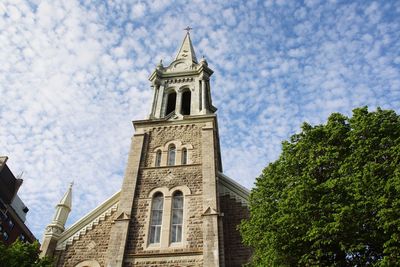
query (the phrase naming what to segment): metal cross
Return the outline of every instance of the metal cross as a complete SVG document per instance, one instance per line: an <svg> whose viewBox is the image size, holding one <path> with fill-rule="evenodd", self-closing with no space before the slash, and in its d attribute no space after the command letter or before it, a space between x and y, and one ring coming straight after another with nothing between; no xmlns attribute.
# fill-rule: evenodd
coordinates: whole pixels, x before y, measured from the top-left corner
<svg viewBox="0 0 400 267"><path fill-rule="evenodd" d="M183 30L186 30L189 35L190 31L190 30L194 29L189 26L188 26Z"/></svg>

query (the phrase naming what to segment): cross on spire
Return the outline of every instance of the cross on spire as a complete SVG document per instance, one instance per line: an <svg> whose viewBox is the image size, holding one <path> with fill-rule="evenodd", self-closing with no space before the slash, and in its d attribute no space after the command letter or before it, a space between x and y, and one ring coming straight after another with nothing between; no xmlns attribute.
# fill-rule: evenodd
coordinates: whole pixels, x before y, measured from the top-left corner
<svg viewBox="0 0 400 267"><path fill-rule="evenodd" d="M186 30L188 35L189 33L190 35L190 30L194 29L189 26L188 26L183 30Z"/></svg>

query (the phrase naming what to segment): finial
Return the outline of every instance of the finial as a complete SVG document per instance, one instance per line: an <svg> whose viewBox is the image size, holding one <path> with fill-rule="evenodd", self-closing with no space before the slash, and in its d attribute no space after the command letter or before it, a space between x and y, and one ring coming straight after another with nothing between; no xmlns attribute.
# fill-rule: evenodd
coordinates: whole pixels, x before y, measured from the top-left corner
<svg viewBox="0 0 400 267"><path fill-rule="evenodd" d="M70 188L72 188L74 184L74 180L73 179L71 183L70 181Z"/></svg>
<svg viewBox="0 0 400 267"><path fill-rule="evenodd" d="M163 64L162 59L160 59L159 64L158 63L157 68L162 69L163 68Z"/></svg>
<svg viewBox="0 0 400 267"><path fill-rule="evenodd" d="M194 29L189 26L188 26L183 30L186 30L188 35L189 33L190 35L190 30Z"/></svg>
<svg viewBox="0 0 400 267"><path fill-rule="evenodd" d="M200 64L202 64L208 66L207 60L206 59L204 55L203 54L201 61L200 59Z"/></svg>

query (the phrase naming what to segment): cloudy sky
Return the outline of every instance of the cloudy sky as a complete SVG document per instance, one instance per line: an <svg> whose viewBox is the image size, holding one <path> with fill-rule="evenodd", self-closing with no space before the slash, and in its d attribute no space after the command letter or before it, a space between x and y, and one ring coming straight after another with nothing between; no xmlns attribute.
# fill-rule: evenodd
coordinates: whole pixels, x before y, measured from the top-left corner
<svg viewBox="0 0 400 267"><path fill-rule="evenodd" d="M149 112L152 92L147 79L161 58L167 64L172 61L183 39L186 25L193 27L191 35L198 58L204 55L215 72L211 79L213 102L218 109L218 113L224 172L250 189L265 165L277 158L281 150L281 142L297 132L304 121L314 124L324 123L331 112L340 112L350 116L352 109L366 105L373 111L377 106L400 111L400 1L322 1L315 0L225 1L205 0L185 1L159 0L149 1L31 0L6 0L0 2L0 154L9 156L8 165L16 175L23 172L24 183L18 194L29 207L28 225L40 240L45 226L51 221L55 205L62 196L71 181L75 180L73 209L69 221L69 225L120 189L133 129L131 121L145 118Z"/></svg>

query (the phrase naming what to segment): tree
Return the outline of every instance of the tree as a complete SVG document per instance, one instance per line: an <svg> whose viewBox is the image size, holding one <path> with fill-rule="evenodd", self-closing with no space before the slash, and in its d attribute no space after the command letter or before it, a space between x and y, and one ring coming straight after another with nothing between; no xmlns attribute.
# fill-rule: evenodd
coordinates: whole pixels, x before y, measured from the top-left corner
<svg viewBox="0 0 400 267"><path fill-rule="evenodd" d="M18 241L14 242L11 246L7 247L0 241L0 267L53 267L52 260L48 258L39 259L39 244L36 240L33 244L24 242L18 240Z"/></svg>
<svg viewBox="0 0 400 267"><path fill-rule="evenodd" d="M254 248L253 265L258 266L400 266L400 117L394 111L378 109L372 113L365 107L353 110L353 117L349 118L337 113L332 114L325 125L311 126L305 123L300 134L293 135L289 141L283 142L283 150L278 160L268 165L257 179L255 188L251 192L249 201L250 217L247 221L243 221L240 228L245 244Z"/></svg>

